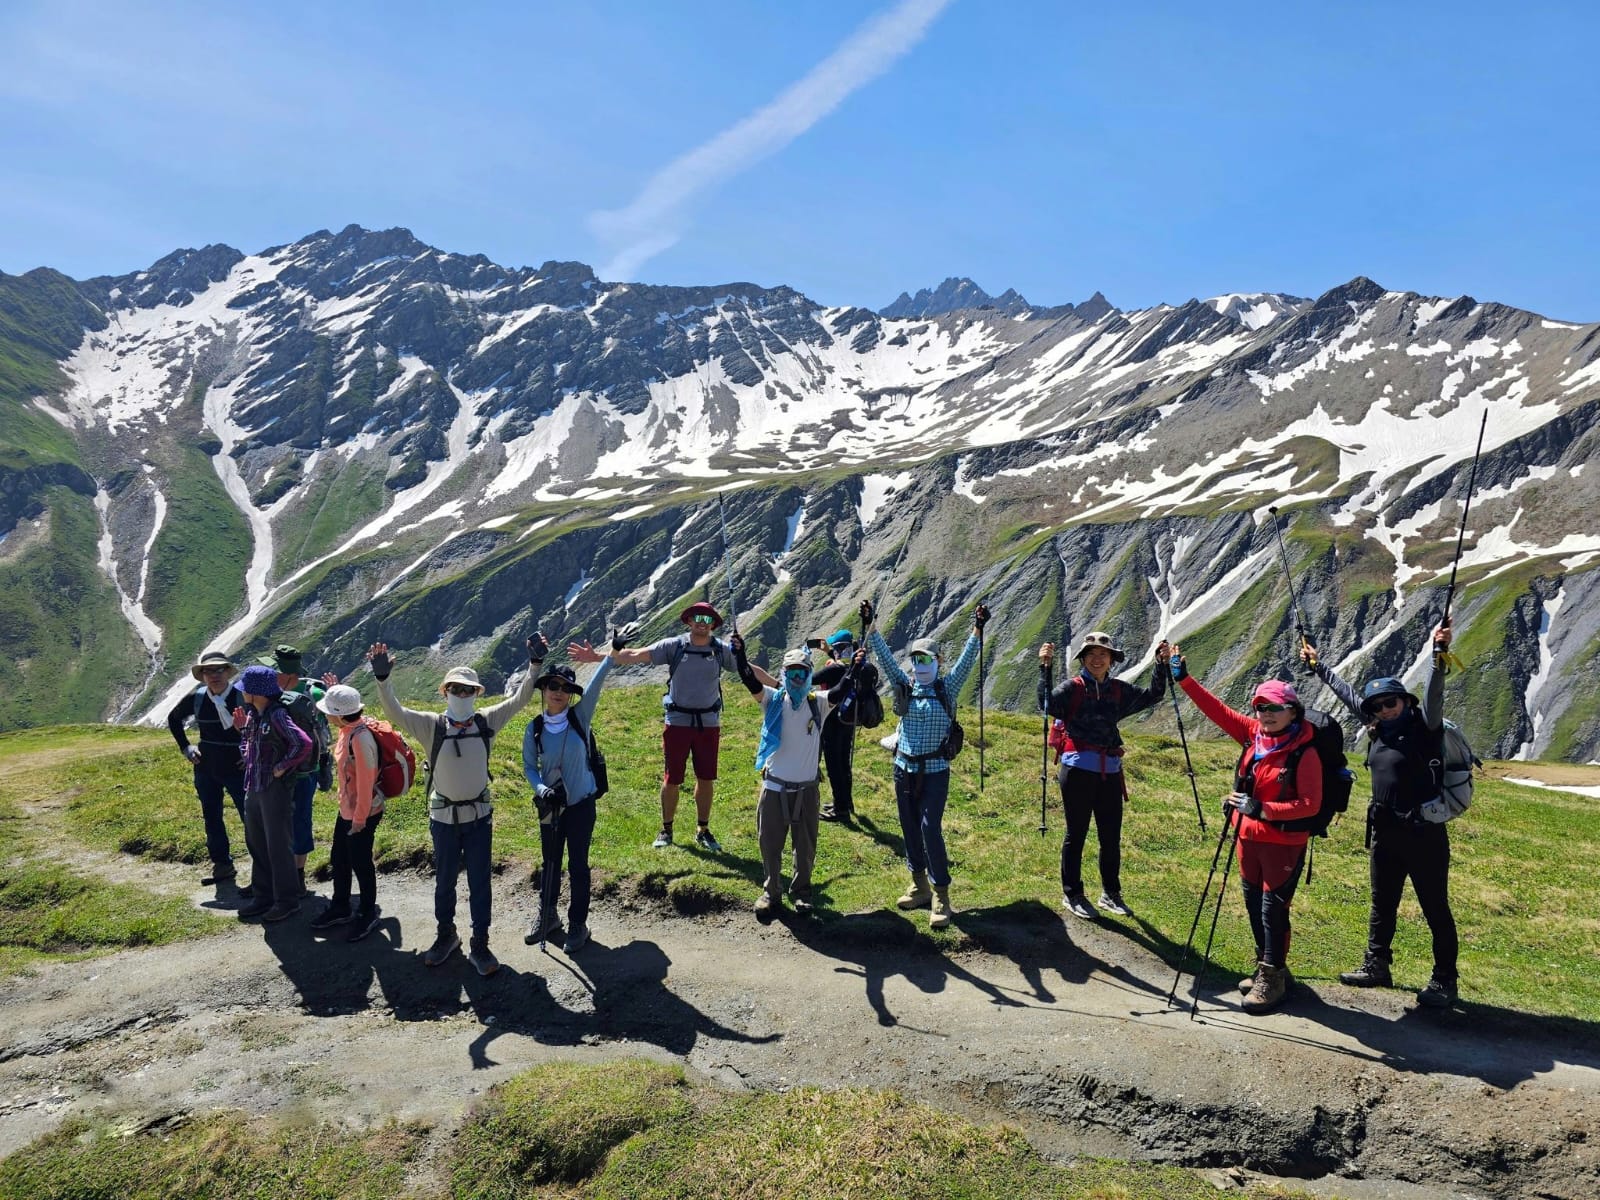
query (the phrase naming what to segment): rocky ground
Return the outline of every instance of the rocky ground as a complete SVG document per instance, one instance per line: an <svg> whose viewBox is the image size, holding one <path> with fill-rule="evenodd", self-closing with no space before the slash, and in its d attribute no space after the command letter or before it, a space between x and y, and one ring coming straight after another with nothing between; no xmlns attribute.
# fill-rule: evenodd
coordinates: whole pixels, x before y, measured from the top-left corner
<svg viewBox="0 0 1600 1200"><path fill-rule="evenodd" d="M523 945L532 892L522 871L497 877L495 943L505 965L483 979L459 956L436 970L423 967L419 950L432 939L432 879L405 872L380 879L385 920L364 944L318 940L307 927L321 900L279 926L233 925L201 941L52 966L0 985L0 1153L9 1152L76 1113L98 1113L137 1127L219 1107L353 1123L419 1118L447 1133L476 1096L507 1075L556 1056L596 1062L636 1054L683 1062L692 1073L733 1088L883 1086L978 1119L1013 1121L1049 1156L1109 1155L1206 1167L1223 1187L1254 1172L1295 1177L1321 1193L1350 1197L1592 1197L1600 1195L1600 1048L1591 1028L1478 1007L1444 1013L1417 1010L1410 994L1299 986L1285 1010L1261 1019L1240 1013L1231 977L1206 984L1197 1018L1167 1003L1174 975L1152 954L1138 920L1068 924L1046 903L959 914L961 949L944 952L888 914L786 919L763 928L742 910L686 918L626 885L605 886L593 920L594 943L573 955ZM78 862L167 891L193 889L194 869L89 856ZM231 888L194 891L195 903L224 912L239 904Z"/></svg>

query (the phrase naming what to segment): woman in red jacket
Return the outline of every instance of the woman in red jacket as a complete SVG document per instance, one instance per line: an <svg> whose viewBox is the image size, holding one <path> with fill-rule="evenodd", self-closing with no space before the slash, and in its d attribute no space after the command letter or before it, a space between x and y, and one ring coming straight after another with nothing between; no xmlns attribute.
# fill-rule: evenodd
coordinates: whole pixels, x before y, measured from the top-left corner
<svg viewBox="0 0 1600 1200"><path fill-rule="evenodd" d="M1253 716L1233 710L1187 674L1185 660L1174 645L1171 660L1172 677L1206 717L1245 749L1225 813L1237 826L1237 859L1248 913L1257 949L1258 966L1254 978L1240 985L1248 988L1242 1007L1250 1013L1265 1013L1281 1003L1290 981L1286 963L1290 936L1289 906L1301 874L1309 834L1283 825L1316 815L1322 805L1322 770L1302 705L1292 684L1269 678L1254 690L1250 704Z"/></svg>

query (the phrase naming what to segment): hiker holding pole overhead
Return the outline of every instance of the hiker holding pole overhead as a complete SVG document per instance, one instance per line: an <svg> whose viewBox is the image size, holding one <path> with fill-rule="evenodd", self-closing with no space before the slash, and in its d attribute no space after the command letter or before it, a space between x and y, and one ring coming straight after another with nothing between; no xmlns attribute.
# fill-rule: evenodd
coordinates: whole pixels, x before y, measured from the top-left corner
<svg viewBox="0 0 1600 1200"><path fill-rule="evenodd" d="M1064 908L1083 920L1097 917L1087 901L1082 880L1082 857L1091 820L1097 827L1099 843L1099 871L1102 887L1097 907L1116 915L1130 914L1122 898L1120 838L1126 787L1121 761L1124 746L1116 724L1122 719L1159 703L1165 694L1170 646L1164 639L1156 648L1156 666L1149 689L1110 677L1111 667L1126 657L1106 632L1087 633L1076 655L1081 669L1052 691L1047 684L1056 650L1053 643L1042 644L1039 654L1041 672L1038 702L1047 715L1061 720L1066 726L1058 776L1066 827L1059 866Z"/></svg>
<svg viewBox="0 0 1600 1200"><path fill-rule="evenodd" d="M822 755L833 801L821 810L820 817L822 821L850 823L854 818L853 761L856 730L862 723L862 704L858 699L848 715L839 708L831 710L824 719L822 730ZM814 682L819 688L830 689L852 669L857 651L856 638L848 628L841 628L825 640L824 648L830 661L816 672ZM870 663L862 663L853 694L876 693L879 685L879 671ZM881 716L881 701L874 713Z"/></svg>
<svg viewBox="0 0 1600 1200"><path fill-rule="evenodd" d="M563 946L571 955L590 939L587 924L591 895L589 852L596 821L596 798L599 787L591 757L594 712L613 660L599 654L586 642L568 644L568 655L576 662L599 662L586 685L580 685L572 666L546 666L534 682L542 697L542 707L525 729L522 747L523 770L534 794L542 852L538 916L524 939L525 944L540 944L563 937L557 913L562 857L566 853L571 892Z"/></svg>
<svg viewBox="0 0 1600 1200"><path fill-rule="evenodd" d="M973 631L949 674L941 674L941 658L937 643L931 639L915 639L909 649L909 674L897 661L879 629L873 627L874 606L863 600L859 611L864 627L869 628L868 642L895 694L895 710L900 717L895 754L894 786L911 885L895 902L902 911L930 907L930 928L943 928L951 922L949 861L941 825L949 791L950 758L960 750L959 725L955 716L956 699L977 660L980 632L989 619L989 610L982 603L976 606Z"/></svg>
<svg viewBox="0 0 1600 1200"><path fill-rule="evenodd" d="M1292 826L1321 812L1324 770L1313 742L1314 731L1292 684L1273 678L1263 681L1252 693L1249 715L1232 709L1190 676L1179 647L1173 646L1169 666L1172 677L1203 714L1244 748L1232 790L1224 802L1224 837L1232 828L1247 911L1259 961L1241 1005L1245 1011L1258 1014L1272 1011L1282 1000L1291 981L1286 963L1291 931L1289 908L1304 865L1309 832Z"/></svg>
<svg viewBox="0 0 1600 1200"><path fill-rule="evenodd" d="M662 702L665 710L662 738L665 771L661 791L662 826L652 845L659 850L673 845L673 822L691 758L695 775L694 796L697 820L696 845L715 854L723 849L709 829L720 743L720 715L723 705L721 672L738 672L737 661L730 647L713 633L724 623L721 614L709 603L701 600L687 607L679 616L688 632L639 649L627 649L625 638L614 636L610 656L617 665L655 665L668 667L668 686ZM775 687L778 682L760 668L754 668L764 684Z"/></svg>

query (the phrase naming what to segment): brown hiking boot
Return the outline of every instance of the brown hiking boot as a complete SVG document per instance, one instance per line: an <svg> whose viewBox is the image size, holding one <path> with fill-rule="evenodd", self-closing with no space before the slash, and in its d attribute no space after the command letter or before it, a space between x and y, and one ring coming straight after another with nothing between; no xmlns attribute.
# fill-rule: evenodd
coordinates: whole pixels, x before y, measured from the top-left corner
<svg viewBox="0 0 1600 1200"><path fill-rule="evenodd" d="M913 871L912 882L905 893L896 900L897 907L902 910L912 910L931 906L933 895L929 887L927 873L923 871Z"/></svg>
<svg viewBox="0 0 1600 1200"><path fill-rule="evenodd" d="M950 924L952 917L952 911L949 900L948 886L933 888L933 898L931 903L930 928L937 929L945 928Z"/></svg>
<svg viewBox="0 0 1600 1200"><path fill-rule="evenodd" d="M1290 979L1288 969L1261 963L1252 989L1242 1000L1242 1010L1255 1014L1261 1014L1269 1012L1278 1006L1284 998Z"/></svg>
<svg viewBox="0 0 1600 1200"><path fill-rule="evenodd" d="M1238 986L1239 992L1243 995L1247 995L1254 989L1256 982L1259 978L1262 964L1258 960L1255 973L1240 980Z"/></svg>

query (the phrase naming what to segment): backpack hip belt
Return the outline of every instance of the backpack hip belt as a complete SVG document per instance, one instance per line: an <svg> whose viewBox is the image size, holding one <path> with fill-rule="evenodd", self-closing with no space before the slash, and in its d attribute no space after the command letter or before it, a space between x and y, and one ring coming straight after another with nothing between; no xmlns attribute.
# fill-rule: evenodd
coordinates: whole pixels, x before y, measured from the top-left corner
<svg viewBox="0 0 1600 1200"><path fill-rule="evenodd" d="M715 704L709 707L691 708L679 705L669 701L665 704L665 708L668 713L677 713L693 717L691 727L698 730L706 727L703 719L705 715L720 713L723 706L720 700Z"/></svg>
<svg viewBox="0 0 1600 1200"><path fill-rule="evenodd" d="M1110 759L1120 759L1124 754L1124 747L1119 745L1114 747L1076 743L1069 734L1064 734L1059 754L1082 752L1092 752L1101 756L1099 774L1103 780L1108 774L1106 761ZM1120 770L1116 773L1122 775Z"/></svg>

